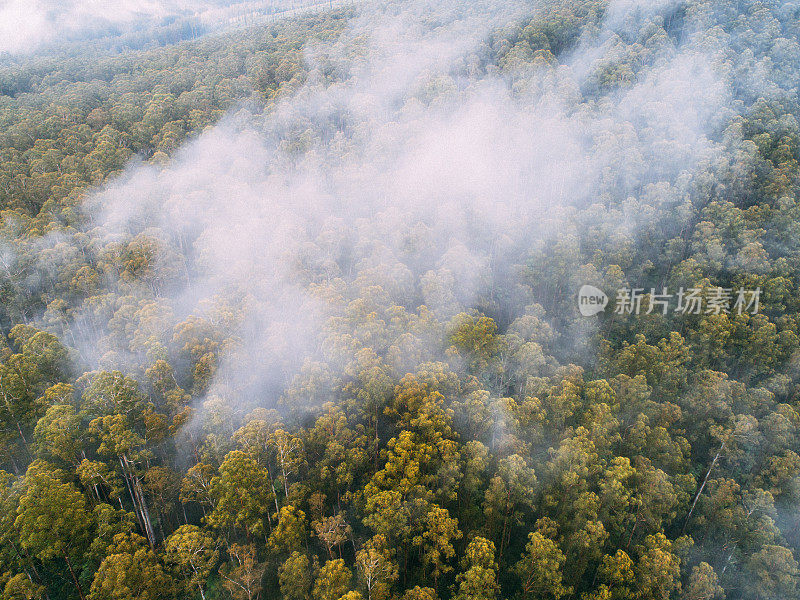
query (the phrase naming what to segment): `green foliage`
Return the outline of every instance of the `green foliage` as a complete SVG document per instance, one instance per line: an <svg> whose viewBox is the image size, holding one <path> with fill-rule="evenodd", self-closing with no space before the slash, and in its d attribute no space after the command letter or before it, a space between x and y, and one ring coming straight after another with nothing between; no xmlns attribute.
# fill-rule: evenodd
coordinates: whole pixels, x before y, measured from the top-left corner
<svg viewBox="0 0 800 600"><path fill-rule="evenodd" d="M315 579L312 591L312 598L315 600L338 600L344 596L348 591L353 574L342 559L335 559L327 562L319 569Z"/></svg>
<svg viewBox="0 0 800 600"><path fill-rule="evenodd" d="M185 579L190 591L197 587L202 595L204 595L204 585L217 563L218 553L213 538L198 527L193 525L183 525L177 529L165 540L164 547L166 560L175 566Z"/></svg>
<svg viewBox="0 0 800 600"><path fill-rule="evenodd" d="M462 564L463 572L457 576L458 590L454 597L458 600L493 600L498 597L500 590L497 580L497 565L495 561L495 548L492 542L478 536L472 540L467 548Z"/></svg>
<svg viewBox="0 0 800 600"><path fill-rule="evenodd" d="M487 35L445 73L423 74L379 112L385 122L361 121L345 102L316 107L319 120L297 119L293 102L314 104L313 89L341 99L375 50L349 26L355 9L336 9L142 51L99 41L72 44L64 54L2 59L0 77L0 600L186 598L249 600L496 600L502 598L609 600L767 600L800 598L798 507L800 500L800 126L800 15L792 3L688 0L616 13L622 3L589 0L549 0ZM270 123L279 176L291 176L305 162L347 163L373 129L394 137L427 122L413 115L446 115L452 104L481 95L488 81L522 112L542 113L541 90L556 89L600 173L531 174L532 198L548 177L593 187L588 205L564 197L556 215L541 214L542 228L519 236L513 219L492 228L491 194L484 214L464 214L464 230L450 240L435 239L433 224L411 212L400 221L315 219L284 274L311 304L325 306L308 335L301 321L269 333L270 352L251 356L252 331L245 325L255 299L228 288L187 314L185 297L206 275L195 253L210 232L174 231L147 214L114 232L100 225L92 189L114 180L136 157L158 173L184 144L235 108L239 118ZM760 314L605 314L590 322L577 315L573 294L577 283L591 282L612 295L618 287L762 289ZM655 131L648 115L663 110L658 97L643 107L636 96L663 64L687 65L687 81L709 70L731 98L725 112L704 116L702 150L696 163L665 164L668 157L696 154L673 130ZM295 337L315 348L301 368L282 363ZM419 21L421 31L435 32L447 18L442 5ZM240 389L230 371L269 376ZM520 133L553 146L545 127ZM587 43L598 53L586 62L574 58Z"/></svg>
<svg viewBox="0 0 800 600"><path fill-rule="evenodd" d="M19 500L15 525L19 532L19 539L21 546L43 561L58 557L77 558L90 542L92 519L84 495L73 484L60 481L55 473L42 463L33 463L29 469L25 482L25 490Z"/></svg>
<svg viewBox="0 0 800 600"><path fill-rule="evenodd" d="M227 455L219 468L219 475L210 480L210 490L214 505L214 510L208 517L209 524L217 528L238 528L251 534L263 533L265 526L264 522L269 510L272 497L272 489L266 471L241 451L233 451Z"/></svg>
<svg viewBox="0 0 800 600"><path fill-rule="evenodd" d="M563 585L563 576L562 571L565 561L565 557L556 543L538 531L529 534L529 538L523 556L514 567L515 572L521 580L521 587L520 594L522 598L545 598L557 600L570 593L571 589Z"/></svg>
<svg viewBox="0 0 800 600"><path fill-rule="evenodd" d="M102 560L92 583L89 600L153 600L173 597L173 582L165 572L154 553L147 545L146 540L136 535L127 535L121 534L114 537L114 545L109 548L107 556Z"/></svg>
<svg viewBox="0 0 800 600"><path fill-rule="evenodd" d="M282 596L288 600L309 600L311 589L314 579L314 572L311 568L311 562L306 554L296 551L286 559L279 569L279 573L280 589Z"/></svg>

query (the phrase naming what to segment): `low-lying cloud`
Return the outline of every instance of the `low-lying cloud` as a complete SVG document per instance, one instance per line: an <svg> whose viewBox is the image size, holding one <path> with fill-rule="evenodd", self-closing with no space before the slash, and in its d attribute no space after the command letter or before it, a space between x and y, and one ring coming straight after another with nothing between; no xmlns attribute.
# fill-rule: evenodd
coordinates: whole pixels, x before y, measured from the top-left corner
<svg viewBox="0 0 800 600"><path fill-rule="evenodd" d="M324 317L341 310L348 293L333 308L311 291L315 285L340 280L366 297L379 289L379 303L403 305L412 310L423 303L443 320L492 296L498 281L504 281L504 295L523 307L534 300L516 270L550 233L568 226L564 215L610 196L640 195L648 183L684 179L717 149L707 136L732 101L717 57L689 43L677 46L666 40L638 80L602 96L600 101L584 102L580 92L614 55L615 21L571 51L560 67L533 59L506 73L476 74L489 33L541 7L522 4L494 5L484 2L446 4L422 1L365 6L336 45L308 51L308 82L264 115L241 111L189 144L165 167L137 165L89 201L107 239L123 239L142 234L160 237L166 247L187 257L187 275L163 297L182 316L226 298L247 306L235 332L241 341L235 360L225 361L216 378L228 397L252 397L254 390L271 389L277 396L303 361L318 353ZM628 236L639 225L640 213L625 221L601 224ZM334 64L345 76L329 85L321 73ZM624 2L609 12L616 16L626 10ZM639 5L636 18L649 18Z"/></svg>
<svg viewBox="0 0 800 600"><path fill-rule="evenodd" d="M317 3L310 0L167 0L21 0L1 0L0 5L0 53L25 54L60 41L102 35L113 35L130 27L146 27L159 24L169 19L192 17L209 28L224 26L246 15L265 14Z"/></svg>

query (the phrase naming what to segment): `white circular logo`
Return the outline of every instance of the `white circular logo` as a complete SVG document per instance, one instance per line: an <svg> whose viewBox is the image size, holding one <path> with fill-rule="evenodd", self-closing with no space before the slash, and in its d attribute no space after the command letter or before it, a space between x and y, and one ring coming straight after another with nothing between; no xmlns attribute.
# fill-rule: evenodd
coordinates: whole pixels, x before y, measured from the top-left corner
<svg viewBox="0 0 800 600"><path fill-rule="evenodd" d="M580 288L578 295L578 307L580 312L583 316L590 317L604 311L609 301L608 296L601 290L591 285L585 285Z"/></svg>

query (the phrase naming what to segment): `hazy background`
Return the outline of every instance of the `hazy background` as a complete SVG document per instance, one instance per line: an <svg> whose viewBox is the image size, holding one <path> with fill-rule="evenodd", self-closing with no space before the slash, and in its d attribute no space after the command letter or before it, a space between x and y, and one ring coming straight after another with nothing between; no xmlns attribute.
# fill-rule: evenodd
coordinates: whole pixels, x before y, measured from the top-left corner
<svg viewBox="0 0 800 600"><path fill-rule="evenodd" d="M1 0L0 5L0 59L3 53L14 55L31 53L43 47L57 46L61 42L95 37L119 35L126 32L175 23L184 19L203 28L194 30L196 35L203 31L248 24L275 12L298 10L315 5L332 5L318 0L66 0Z"/></svg>
<svg viewBox="0 0 800 600"><path fill-rule="evenodd" d="M311 69L307 83L266 110L254 106L236 111L178 152L166 166L137 164L86 202L98 231L110 241L148 235L160 238L166 264L182 253L188 266L177 270L165 298L176 317L209 313L209 307L227 303L244 308L235 324L240 342L216 374L230 398L278 397L304 361L318 354L327 316L340 313L350 297L373 297L377 306L429 307L444 322L461 311L488 306L511 321L536 299L520 268L555 232L570 231L574 210L598 204L596 226L614 236L631 239L673 210L643 193L654 182L677 188L671 196L688 192L696 165L711 161L720 149L708 138L733 112L724 48L706 48L691 39L653 49L650 64L632 85L586 104L578 91L592 83L603 64L619 58L616 41L636 22L662 18L672 3L612 1L602 27L565 55L561 66L524 59L510 76L481 71L478 55L491 32L545 7L532 3L416 1L364 6L335 45L312 47L305 58ZM118 354L103 357L103 343L82 334L84 354L107 368L126 364ZM596 323L587 320L561 332L578 349L586 345ZM332 303L319 297L317 286L339 280L348 288ZM591 273L575 273L569 287L556 292L569 298ZM600 202L631 196L631 204L601 210ZM332 69L340 75L332 82L322 74Z"/></svg>

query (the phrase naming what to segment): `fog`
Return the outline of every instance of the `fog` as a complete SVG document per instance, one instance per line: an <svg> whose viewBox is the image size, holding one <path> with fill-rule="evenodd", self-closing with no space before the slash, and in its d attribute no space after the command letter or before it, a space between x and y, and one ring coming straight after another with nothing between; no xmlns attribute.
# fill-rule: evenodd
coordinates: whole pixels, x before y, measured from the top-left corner
<svg viewBox="0 0 800 600"><path fill-rule="evenodd" d="M349 298L366 297L385 308L397 304L413 311L423 304L445 322L456 313L488 305L514 319L536 300L518 268L553 233L575 226L568 216L605 198L641 195L652 182L671 182L685 190L697 165L712 159L718 149L709 136L733 111L722 58L687 40L676 44L669 40L654 52L651 65L633 85L586 103L580 93L616 53L614 41L632 19L660 19L668 4L613 2L600 30L586 33L559 66L528 59L504 74L482 69L480 56L491 33L543 7L527 4L413 2L364 5L337 43L329 47L312 46L305 56L311 71L305 84L273 106L240 108L178 152L166 166L134 164L118 179L86 201L97 235L113 241L144 235L160 239L164 264L183 254L187 261L157 293L176 317L219 314L220 306L239 307L230 323L240 343L224 359L211 390L233 401L273 406L303 363L319 355L327 317L348 312ZM648 215L661 216L658 204L625 214L601 213L601 225L621 236L634 236ZM83 331L83 353L101 367L134 367L117 353L104 354L104 345ZM577 347L588 342L593 323L567 332ZM338 297L318 293L320 283L341 291ZM327 68L341 74L333 83L322 75ZM425 348L420 355L435 359L435 349ZM494 299L496 286L501 286L503 300Z"/></svg>
<svg viewBox="0 0 800 600"><path fill-rule="evenodd" d="M1 0L0 5L0 54L29 54L43 47L54 46L64 40L77 40L103 35L112 36L133 27L142 28L152 27L177 18L192 18L208 29L217 29L232 25L249 23L246 17L293 9L318 3L310 0L103 0Z"/></svg>

